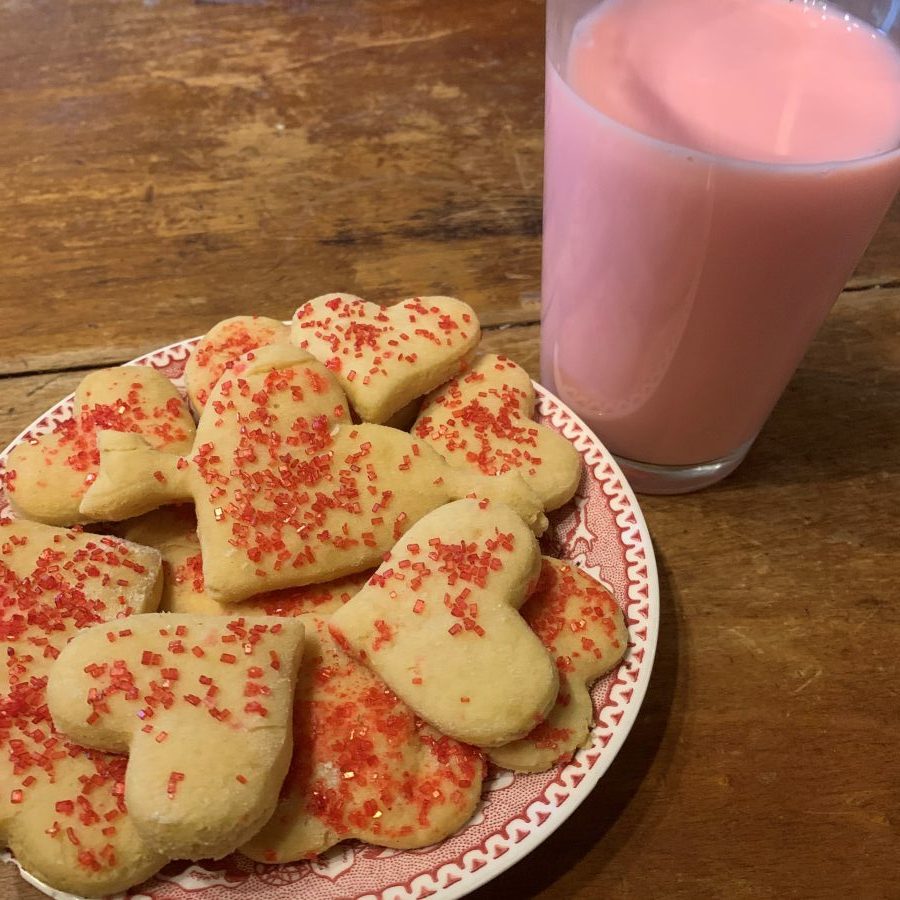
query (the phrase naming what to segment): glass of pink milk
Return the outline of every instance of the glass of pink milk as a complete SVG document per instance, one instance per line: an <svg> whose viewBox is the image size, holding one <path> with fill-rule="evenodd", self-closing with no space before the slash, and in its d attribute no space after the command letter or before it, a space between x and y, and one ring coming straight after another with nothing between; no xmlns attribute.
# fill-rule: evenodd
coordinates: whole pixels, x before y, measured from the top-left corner
<svg viewBox="0 0 900 900"><path fill-rule="evenodd" d="M712 484L738 467L889 207L900 183L900 0L829 2L789 0L548 0L542 301L542 382L589 423L619 461L637 491L675 494Z"/></svg>

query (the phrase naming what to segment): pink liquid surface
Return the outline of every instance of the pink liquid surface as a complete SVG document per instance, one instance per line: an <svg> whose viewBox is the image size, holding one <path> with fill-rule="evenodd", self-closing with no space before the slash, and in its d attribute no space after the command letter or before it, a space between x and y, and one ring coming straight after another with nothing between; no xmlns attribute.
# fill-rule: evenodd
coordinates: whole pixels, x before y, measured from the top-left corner
<svg viewBox="0 0 900 900"><path fill-rule="evenodd" d="M614 453L629 459L665 465L691 465L726 457L755 437L890 204L900 180L900 55L887 38L834 7L776 0L609 0L577 24L559 72L548 57L547 74L542 332L542 380L591 425Z"/></svg>

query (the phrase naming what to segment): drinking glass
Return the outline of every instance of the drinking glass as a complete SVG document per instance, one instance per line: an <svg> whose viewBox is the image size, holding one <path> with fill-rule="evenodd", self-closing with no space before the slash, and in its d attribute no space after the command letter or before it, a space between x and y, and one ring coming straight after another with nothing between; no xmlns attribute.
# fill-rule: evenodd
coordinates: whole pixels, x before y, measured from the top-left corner
<svg viewBox="0 0 900 900"><path fill-rule="evenodd" d="M671 142L630 127L590 103L573 88L570 52L578 22L605 4L631 0L547 0L547 28L544 211L542 277L542 382L583 418L617 458L636 491L679 494L722 480L740 464L890 205L900 183L900 143L874 154L837 162L755 161L697 150L689 141ZM881 30L896 43L900 34L900 0L850 0L826 6L828 11L841 10Z"/></svg>

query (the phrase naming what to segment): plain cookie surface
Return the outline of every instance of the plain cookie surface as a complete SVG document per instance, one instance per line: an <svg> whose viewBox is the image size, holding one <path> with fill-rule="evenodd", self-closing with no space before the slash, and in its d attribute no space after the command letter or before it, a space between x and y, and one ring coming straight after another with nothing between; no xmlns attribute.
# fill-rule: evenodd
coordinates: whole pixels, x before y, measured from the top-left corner
<svg viewBox="0 0 900 900"><path fill-rule="evenodd" d="M372 673L342 652L329 635L325 618L308 615L302 619L306 627L304 658L298 683L294 723L295 756L274 815L241 852L261 862L283 862L316 856L342 840L355 838L374 844L403 850L430 845L458 831L472 815L479 801L485 760L477 750L446 737L425 724Z"/></svg>
<svg viewBox="0 0 900 900"><path fill-rule="evenodd" d="M268 617L235 618L155 614L132 617L123 630L101 625L81 632L69 643L51 669L47 693L50 711L59 731L85 746L129 755L123 794L132 822L146 844L169 859L221 858L256 833L271 814L292 754L291 721L294 688L302 650L303 627L299 620Z"/></svg>
<svg viewBox="0 0 900 900"><path fill-rule="evenodd" d="M361 592L331 616L330 629L340 646L374 670L399 697L439 731L464 742L483 747L500 745L527 734L550 711L559 690L556 668L544 647L517 611L538 579L542 559L534 536L514 511L500 504L463 500L441 507L418 522L401 539Z"/></svg>

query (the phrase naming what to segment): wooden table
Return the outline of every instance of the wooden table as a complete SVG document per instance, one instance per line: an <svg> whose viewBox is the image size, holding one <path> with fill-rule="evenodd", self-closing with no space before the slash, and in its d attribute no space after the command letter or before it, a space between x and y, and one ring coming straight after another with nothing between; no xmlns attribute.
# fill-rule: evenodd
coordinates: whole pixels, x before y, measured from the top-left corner
<svg viewBox="0 0 900 900"><path fill-rule="evenodd" d="M301 300L328 290L347 290L379 301L416 292L456 294L478 307L488 348L507 351L536 374L538 350L542 124L542 5L528 0L433 2L426 0L299 0L288 5L160 0L4 0L0 5L3 63L0 67L0 232L4 237L0 275L0 436L4 442L75 386L84 373L204 330L223 317L245 311L285 318ZM628 743L589 800L529 858L474 895L479 898L899 897L898 846L900 735L896 656L900 599L900 206L894 207L743 467L721 486L683 498L642 498L661 569L662 627L651 689ZM38 898L8 866L0 868L0 897Z"/></svg>

